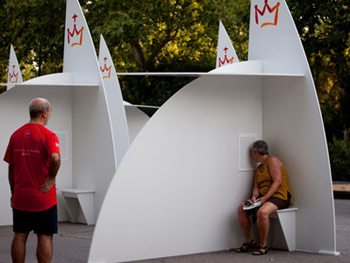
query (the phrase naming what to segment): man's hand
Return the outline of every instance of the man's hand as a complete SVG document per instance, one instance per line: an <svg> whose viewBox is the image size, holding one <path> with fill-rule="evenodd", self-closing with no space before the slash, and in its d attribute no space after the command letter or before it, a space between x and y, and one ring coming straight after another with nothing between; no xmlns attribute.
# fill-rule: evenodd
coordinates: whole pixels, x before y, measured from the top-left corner
<svg viewBox="0 0 350 263"><path fill-rule="evenodd" d="M56 183L55 178L53 178L47 177L44 183L44 184L41 185L39 189L40 193L44 194L48 192L53 186L55 186Z"/></svg>
<svg viewBox="0 0 350 263"><path fill-rule="evenodd" d="M49 168L48 171L48 175L43 185L41 185L39 189L40 193L44 194L48 192L56 183L56 181L55 179L60 166L61 161L60 160L60 155L57 153L53 153L50 158Z"/></svg>

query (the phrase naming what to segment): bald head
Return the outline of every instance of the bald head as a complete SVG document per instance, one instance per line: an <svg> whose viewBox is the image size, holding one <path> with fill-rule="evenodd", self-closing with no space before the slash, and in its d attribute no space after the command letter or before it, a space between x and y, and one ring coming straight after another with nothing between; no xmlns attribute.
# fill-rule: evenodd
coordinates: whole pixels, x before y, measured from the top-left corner
<svg viewBox="0 0 350 263"><path fill-rule="evenodd" d="M46 124L51 114L51 106L48 100L47 100L43 98L36 98L32 100L29 105L29 111L31 120L46 119L47 117L47 120L45 120L45 124Z"/></svg>

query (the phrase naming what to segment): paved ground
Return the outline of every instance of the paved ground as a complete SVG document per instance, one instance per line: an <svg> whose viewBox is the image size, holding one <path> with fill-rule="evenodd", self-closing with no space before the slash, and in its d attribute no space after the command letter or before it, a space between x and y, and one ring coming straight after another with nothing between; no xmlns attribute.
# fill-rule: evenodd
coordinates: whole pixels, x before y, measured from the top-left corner
<svg viewBox="0 0 350 263"><path fill-rule="evenodd" d="M80 224L64 223L59 223L59 234L54 236L54 255L52 263L86 263L88 259L89 251L94 227ZM10 245L13 237L12 226L2 226L0 229L0 263L11 263L10 249ZM35 254L37 239L35 234L31 233L28 239L27 248L26 263L37 263Z"/></svg>
<svg viewBox="0 0 350 263"><path fill-rule="evenodd" d="M157 259L151 260L137 261L137 263L228 263L237 262L241 263L250 262L285 262L289 263L304 262L313 262L317 263L330 262L350 262L350 200L342 199L336 199L335 202L337 233L337 249L340 253L339 257L299 252L292 252L277 250L270 250L267 255L257 257L253 256L249 253L241 254L226 251L175 257ZM52 263L86 263L88 258L89 250L94 227L85 225L66 223L59 223L59 234L54 236L54 257ZM13 235L11 226L0 226L0 263L7 263L11 262L10 253L10 245ZM31 234L28 241L27 250L27 263L32 263L36 262L35 254L36 240L36 236Z"/></svg>

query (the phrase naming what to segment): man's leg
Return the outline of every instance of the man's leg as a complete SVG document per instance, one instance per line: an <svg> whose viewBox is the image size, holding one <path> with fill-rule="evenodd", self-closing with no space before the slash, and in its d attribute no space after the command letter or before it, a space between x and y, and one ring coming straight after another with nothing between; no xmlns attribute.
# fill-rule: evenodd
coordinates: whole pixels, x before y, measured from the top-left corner
<svg viewBox="0 0 350 263"><path fill-rule="evenodd" d="M23 263L25 262L26 248L26 243L29 233L15 233L12 243L11 248L12 263Z"/></svg>
<svg viewBox="0 0 350 263"><path fill-rule="evenodd" d="M38 236L37 255L38 263L50 263L52 258L53 252L53 235L38 234L37 236Z"/></svg>
<svg viewBox="0 0 350 263"><path fill-rule="evenodd" d="M259 209L257 215L257 222L259 233L260 240L259 241L259 246L263 247L267 246L266 240L268 235L269 229L270 224L269 217L273 212L277 211L278 207L272 203L268 202L265 202Z"/></svg>

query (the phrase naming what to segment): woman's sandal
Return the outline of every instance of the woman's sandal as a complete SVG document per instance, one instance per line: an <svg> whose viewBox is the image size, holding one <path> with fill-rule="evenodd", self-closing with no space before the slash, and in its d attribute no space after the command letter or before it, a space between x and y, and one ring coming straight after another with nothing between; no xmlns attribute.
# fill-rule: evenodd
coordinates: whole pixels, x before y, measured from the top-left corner
<svg viewBox="0 0 350 263"><path fill-rule="evenodd" d="M268 252L268 248L267 246L263 247L262 246L258 246L256 251L252 252L254 253L252 254L257 256L266 254Z"/></svg>
<svg viewBox="0 0 350 263"><path fill-rule="evenodd" d="M256 243L253 238L252 241L249 243L243 243L241 247L236 249L235 251L238 253L242 253L246 252L251 249L256 247L257 244Z"/></svg>

